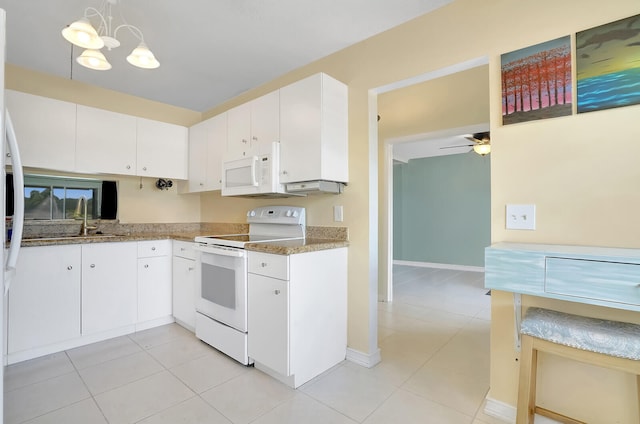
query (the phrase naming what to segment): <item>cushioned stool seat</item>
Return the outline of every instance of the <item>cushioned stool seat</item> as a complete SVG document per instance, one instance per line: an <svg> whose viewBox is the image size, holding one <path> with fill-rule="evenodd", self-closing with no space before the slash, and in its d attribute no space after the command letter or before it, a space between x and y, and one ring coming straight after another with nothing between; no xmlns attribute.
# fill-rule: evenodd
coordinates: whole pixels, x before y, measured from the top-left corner
<svg viewBox="0 0 640 424"><path fill-rule="evenodd" d="M587 363L637 374L638 387L640 388L640 325L573 315L540 308L529 308L521 325L522 347L517 415L517 424L532 423L536 412L567 423L580 423L580 421L535 407L536 385L537 352L542 351Z"/></svg>

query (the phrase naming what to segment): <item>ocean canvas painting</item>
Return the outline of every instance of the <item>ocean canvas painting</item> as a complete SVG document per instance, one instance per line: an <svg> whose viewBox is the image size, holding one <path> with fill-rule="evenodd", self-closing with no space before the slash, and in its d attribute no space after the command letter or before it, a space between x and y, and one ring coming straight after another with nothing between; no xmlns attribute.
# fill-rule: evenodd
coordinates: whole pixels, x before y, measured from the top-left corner
<svg viewBox="0 0 640 424"><path fill-rule="evenodd" d="M577 112L582 113L626 106L640 104L640 14L631 17L576 33Z"/></svg>
<svg viewBox="0 0 640 424"><path fill-rule="evenodd" d="M502 111L503 125L568 115L572 114L572 62L570 37L566 36L501 55Z"/></svg>

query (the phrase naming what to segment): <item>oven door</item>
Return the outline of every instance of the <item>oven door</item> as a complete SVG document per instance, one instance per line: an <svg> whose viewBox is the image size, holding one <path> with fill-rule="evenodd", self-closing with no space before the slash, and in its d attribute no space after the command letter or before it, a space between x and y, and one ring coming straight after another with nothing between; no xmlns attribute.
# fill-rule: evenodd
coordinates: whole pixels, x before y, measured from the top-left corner
<svg viewBox="0 0 640 424"><path fill-rule="evenodd" d="M236 248L205 245L201 245L196 248L199 252L196 270L196 310L201 313L219 322L234 328L242 332L247 332L247 259L245 250Z"/></svg>

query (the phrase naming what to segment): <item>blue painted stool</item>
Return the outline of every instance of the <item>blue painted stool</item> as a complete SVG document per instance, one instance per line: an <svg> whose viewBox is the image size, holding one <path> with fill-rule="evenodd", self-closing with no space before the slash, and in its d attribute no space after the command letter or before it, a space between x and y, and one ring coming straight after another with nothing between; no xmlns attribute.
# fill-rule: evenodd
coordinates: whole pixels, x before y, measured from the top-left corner
<svg viewBox="0 0 640 424"><path fill-rule="evenodd" d="M583 423L576 420L551 411L536 407L536 388L537 352L541 351L582 362L635 374L637 379L639 402L640 407L640 325L578 316L546 309L532 307L528 309L521 325L522 344L516 424L533 424L535 413L566 423Z"/></svg>

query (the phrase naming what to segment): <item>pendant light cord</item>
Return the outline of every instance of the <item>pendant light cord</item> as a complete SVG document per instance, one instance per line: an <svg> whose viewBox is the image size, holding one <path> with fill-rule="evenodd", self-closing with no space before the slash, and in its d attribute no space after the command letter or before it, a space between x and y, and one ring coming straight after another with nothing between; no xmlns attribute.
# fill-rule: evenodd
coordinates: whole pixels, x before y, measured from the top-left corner
<svg viewBox="0 0 640 424"><path fill-rule="evenodd" d="M74 45L70 43L71 45L70 62L70 80L73 80L73 55Z"/></svg>

